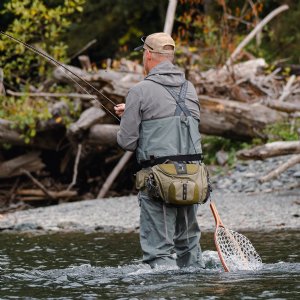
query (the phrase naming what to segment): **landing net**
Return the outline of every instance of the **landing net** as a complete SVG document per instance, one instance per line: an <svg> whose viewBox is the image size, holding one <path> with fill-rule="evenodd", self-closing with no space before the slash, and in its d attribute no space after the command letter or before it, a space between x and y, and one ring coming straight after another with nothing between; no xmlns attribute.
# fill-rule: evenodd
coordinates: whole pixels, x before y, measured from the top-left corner
<svg viewBox="0 0 300 300"><path fill-rule="evenodd" d="M221 254L229 270L229 271L248 270L259 270L262 266L262 261L259 255L251 243L246 237L239 233L231 230L229 230L223 227L219 227L216 233L216 242L220 248Z"/></svg>

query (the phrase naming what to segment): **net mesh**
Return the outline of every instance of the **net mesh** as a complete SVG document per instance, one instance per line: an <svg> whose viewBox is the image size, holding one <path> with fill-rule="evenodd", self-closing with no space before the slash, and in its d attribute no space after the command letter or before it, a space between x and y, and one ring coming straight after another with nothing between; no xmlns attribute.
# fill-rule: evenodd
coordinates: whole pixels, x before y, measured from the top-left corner
<svg viewBox="0 0 300 300"><path fill-rule="evenodd" d="M246 270L259 270L262 266L262 261L259 255L251 243L246 237L239 233L222 227L219 227L216 233L216 242L220 249L223 258L229 270L229 271Z"/></svg>

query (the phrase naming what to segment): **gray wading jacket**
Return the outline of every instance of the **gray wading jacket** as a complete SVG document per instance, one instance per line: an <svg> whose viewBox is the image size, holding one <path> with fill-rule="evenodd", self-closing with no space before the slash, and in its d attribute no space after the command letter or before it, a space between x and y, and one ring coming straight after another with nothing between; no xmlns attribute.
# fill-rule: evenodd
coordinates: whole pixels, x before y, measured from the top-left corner
<svg viewBox="0 0 300 300"><path fill-rule="evenodd" d="M178 95L185 80L184 73L169 61L164 61L153 68L145 79L130 89L126 99L125 111L121 119L120 129L117 135L118 144L125 150L132 151L137 150L137 158L138 162L156 157L193 154L198 153L202 153L201 146L201 140L198 128L200 120L200 109L197 95L194 87L189 81L185 99L185 103L192 116L186 118L182 112L182 116L174 116L177 104L175 100L163 85L170 86Z"/></svg>

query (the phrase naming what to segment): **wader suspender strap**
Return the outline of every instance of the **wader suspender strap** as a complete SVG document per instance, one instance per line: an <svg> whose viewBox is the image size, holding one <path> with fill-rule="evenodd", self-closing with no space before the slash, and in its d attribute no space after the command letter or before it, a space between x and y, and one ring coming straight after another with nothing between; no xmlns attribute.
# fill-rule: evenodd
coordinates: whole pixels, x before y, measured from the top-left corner
<svg viewBox="0 0 300 300"><path fill-rule="evenodd" d="M185 117L190 116L191 116L191 113L187 107L185 103L185 99L188 87L188 82L187 80L182 84L179 95L175 92L173 87L169 86L166 86L162 84L147 78L147 79L144 80L148 80L160 85L164 87L171 95L175 100L177 104L175 111L174 116L180 116L183 111ZM203 155L201 154L190 154L186 155L167 156L156 158L151 158L150 160L139 162L143 169L154 165L163 163L167 160L182 161L198 161L196 160L202 161L203 159ZM191 137L192 143L193 141Z"/></svg>
<svg viewBox="0 0 300 300"><path fill-rule="evenodd" d="M162 85L171 95L175 100L177 104L174 116L180 116L182 112L183 112L185 116L191 116L191 114L185 103L185 99L187 91L188 85L188 81L185 81L181 87L181 89L179 95L174 91L173 87Z"/></svg>

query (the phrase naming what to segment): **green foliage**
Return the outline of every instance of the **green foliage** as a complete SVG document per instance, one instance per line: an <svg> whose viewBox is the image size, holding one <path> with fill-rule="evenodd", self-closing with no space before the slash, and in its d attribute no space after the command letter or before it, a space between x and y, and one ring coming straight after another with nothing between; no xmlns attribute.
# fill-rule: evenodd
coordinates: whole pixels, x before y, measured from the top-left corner
<svg viewBox="0 0 300 300"><path fill-rule="evenodd" d="M267 126L264 132L268 137L268 142L279 141L277 140L284 141L294 141L299 139L298 132L297 134L297 129L300 128L300 118L297 118L290 122L281 122L273 124Z"/></svg>
<svg viewBox="0 0 300 300"><path fill-rule="evenodd" d="M16 129L22 132L22 136L24 139L25 143L29 143L31 139L35 137L36 133L36 120L43 121L49 120L52 116L49 111L47 105L45 105L44 101L36 99L32 100L27 97L18 98L1 96L0 99L1 102L0 117L13 122L12 129Z"/></svg>
<svg viewBox="0 0 300 300"><path fill-rule="evenodd" d="M8 25L7 32L24 42L28 43L45 52L57 60L63 62L67 62L67 45L61 40L62 36L70 26L74 13L82 11L85 0L64 0L62 4L54 7L48 7L43 0L11 0L6 3L4 8L0 13L3 16L12 16L12 22ZM50 71L50 64L45 59L30 51L25 49L23 46L7 38L3 37L0 41L0 64L4 66L5 82L11 85L23 85L33 81L37 83L43 81Z"/></svg>
<svg viewBox="0 0 300 300"><path fill-rule="evenodd" d="M239 141L228 139L222 137L212 136L204 136L202 140L203 149L204 154L204 162L209 165L210 164L215 164L217 163L216 158L216 153L221 150L225 151L228 155L228 160L227 164L230 166L234 165L234 164L236 160L236 152L240 150L250 148L251 144Z"/></svg>
<svg viewBox="0 0 300 300"><path fill-rule="evenodd" d="M289 5L289 9L276 17L276 19L272 20L264 29L262 33L262 43L260 47L255 48L252 42L251 51L256 55L261 51L262 55L269 61L273 61L277 59L288 58L288 63L300 64L299 50L300 42L300 32L299 28L300 12L300 2L297 0L288 0L284 3ZM277 0L266 0L265 3L264 15L271 11L282 4L282 1Z"/></svg>
<svg viewBox="0 0 300 300"><path fill-rule="evenodd" d="M231 53L243 38L255 24L259 14L262 12L263 7L260 1L253 3L242 1L227 1L223 0L215 1L193 0L180 0L178 7L175 28L176 41L178 45L188 46L191 53L196 52L199 56L197 62L193 57L192 67L199 69L205 69L219 65L223 65ZM190 63L185 53L180 62L183 67ZM192 49L198 49L194 52Z"/></svg>
<svg viewBox="0 0 300 300"><path fill-rule="evenodd" d="M39 127L44 123L50 120L57 124L61 124L67 127L74 119L78 117L79 111L75 109L73 102L66 98L62 98L61 101L64 101L68 109L64 111L60 111L60 115L54 118L48 108L48 103L44 99L32 98L25 96L18 98L12 97L0 96L1 107L0 110L0 118L8 120L13 122L11 128L20 131L22 137L27 145L36 135Z"/></svg>

